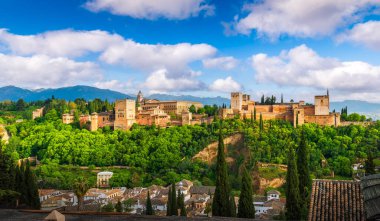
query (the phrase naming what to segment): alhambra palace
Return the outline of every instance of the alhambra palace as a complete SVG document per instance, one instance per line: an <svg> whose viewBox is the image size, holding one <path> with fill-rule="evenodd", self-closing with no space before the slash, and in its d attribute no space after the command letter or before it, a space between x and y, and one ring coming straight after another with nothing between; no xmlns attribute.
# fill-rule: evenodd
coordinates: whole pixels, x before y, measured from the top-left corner
<svg viewBox="0 0 380 221"><path fill-rule="evenodd" d="M116 130L129 130L133 124L146 125L155 125L161 127L185 125L193 125L205 123L208 124L214 120L214 117L210 117L204 114L197 114L189 112L189 107L194 106L196 110L204 106L200 102L182 101L161 101L153 99L145 99L140 91L137 96L137 100L125 99L116 101L114 111L110 112L93 113L90 115L81 115L79 120L81 125L89 123L89 129L94 132L99 128L107 126ZM249 95L238 92L231 92L231 104L230 108L224 108L220 109L219 116L223 119L233 118L238 116L242 119L258 118L259 116L264 120L270 120L275 119L289 121L295 126L307 123L312 123L329 126L340 126L340 113L330 113L329 93L328 95L315 96L314 105L307 104L303 101L287 103L263 104L251 100ZM74 114L64 114L62 117L63 123L70 124L74 122Z"/></svg>

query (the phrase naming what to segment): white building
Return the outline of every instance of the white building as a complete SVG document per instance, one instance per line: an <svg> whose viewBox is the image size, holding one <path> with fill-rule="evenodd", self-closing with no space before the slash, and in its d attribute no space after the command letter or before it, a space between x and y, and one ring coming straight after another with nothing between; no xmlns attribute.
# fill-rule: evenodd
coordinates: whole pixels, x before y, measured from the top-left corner
<svg viewBox="0 0 380 221"><path fill-rule="evenodd" d="M97 175L97 186L100 187L109 187L109 179L113 176L113 172L103 171L105 172L99 172Z"/></svg>

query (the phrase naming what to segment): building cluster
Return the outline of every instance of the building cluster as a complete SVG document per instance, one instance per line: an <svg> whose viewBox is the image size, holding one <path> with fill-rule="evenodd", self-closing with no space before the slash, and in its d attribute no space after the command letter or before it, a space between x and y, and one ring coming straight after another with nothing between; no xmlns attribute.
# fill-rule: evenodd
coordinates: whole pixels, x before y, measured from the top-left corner
<svg viewBox="0 0 380 221"><path fill-rule="evenodd" d="M137 96L137 100L125 99L116 101L114 111L97 113L93 113L90 115L82 115L79 117L79 121L82 126L89 123L89 129L92 131L108 126L116 130L129 130L133 124L146 125L154 125L162 127L166 127L172 125L192 125L212 122L213 118L207 117L203 114L194 114L189 111L190 107L194 106L196 111L203 106L200 102L184 101L161 101L153 99L145 99L140 91ZM74 114L63 114L62 119L63 123L70 124L74 122Z"/></svg>
<svg viewBox="0 0 380 221"><path fill-rule="evenodd" d="M307 104L303 101L287 103L261 104L250 99L250 95L244 94L240 92L233 92L231 95L231 107L222 109L221 112L221 117L225 119L234 117L238 115L242 118L250 119L248 118L254 117L256 112L257 121L261 115L263 120L272 120L274 119L290 121L295 125L301 125L305 123L313 123L321 125L334 126L340 126L340 113L330 113L330 105L329 92L325 95L315 96L314 105Z"/></svg>
<svg viewBox="0 0 380 221"><path fill-rule="evenodd" d="M149 187L137 187L130 189L124 187L118 188L93 188L89 189L84 197L84 209L90 211L99 211L105 205L111 203L115 205L120 201L124 206L124 211L133 214L143 214L146 209L146 201L149 190L152 206L156 215L166 216L169 187L153 185ZM197 186L188 180L182 180L175 184L176 193L180 192L184 197L185 206L187 211L187 215L191 217L198 216L208 216L211 211L211 203L215 190L215 186ZM58 209L62 211L75 211L78 202L77 198L72 191L66 191L50 189L39 189L41 205L44 210ZM254 196L254 203L256 211L256 215L264 219L273 217L283 211L285 203L285 199L281 198L278 191L272 190L267 192L267 196ZM98 175L98 187L102 186L106 186L112 173L110 172L100 172ZM236 206L240 198L235 197Z"/></svg>

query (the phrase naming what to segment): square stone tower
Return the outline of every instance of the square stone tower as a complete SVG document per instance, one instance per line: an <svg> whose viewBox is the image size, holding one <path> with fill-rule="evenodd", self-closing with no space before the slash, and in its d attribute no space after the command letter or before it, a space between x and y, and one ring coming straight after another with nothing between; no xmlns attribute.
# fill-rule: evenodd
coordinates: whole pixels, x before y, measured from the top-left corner
<svg viewBox="0 0 380 221"><path fill-rule="evenodd" d="M321 96L315 96L315 115L329 115L330 111L329 110L330 103L329 105L329 95L323 95Z"/></svg>
<svg viewBox="0 0 380 221"><path fill-rule="evenodd" d="M136 104L135 100L125 99L123 100L117 100L115 103L115 116L114 129L124 130L128 130L135 122L136 116L135 118L136 112Z"/></svg>
<svg viewBox="0 0 380 221"><path fill-rule="evenodd" d="M232 110L236 110L241 111L243 102L243 94L240 92L232 92L231 95L231 108Z"/></svg>

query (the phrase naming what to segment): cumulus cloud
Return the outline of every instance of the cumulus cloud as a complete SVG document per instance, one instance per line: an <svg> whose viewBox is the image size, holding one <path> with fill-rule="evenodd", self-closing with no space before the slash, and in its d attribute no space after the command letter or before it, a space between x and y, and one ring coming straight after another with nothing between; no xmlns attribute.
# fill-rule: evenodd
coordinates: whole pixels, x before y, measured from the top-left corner
<svg viewBox="0 0 380 221"><path fill-rule="evenodd" d="M231 56L227 56L229 57L225 57L209 58L202 61L205 68L216 68L225 70L229 70L233 69L237 66L238 62L238 60Z"/></svg>
<svg viewBox="0 0 380 221"><path fill-rule="evenodd" d="M213 91L224 92L241 91L242 87L241 85L234 80L233 80L231 76L226 77L228 78L222 79L218 79L213 82L209 87L209 89Z"/></svg>
<svg viewBox="0 0 380 221"><path fill-rule="evenodd" d="M129 39L125 39L121 36L116 34L111 34L105 31L96 30L92 31L80 31L68 30L52 31L34 35L18 35L10 33L4 29L0 29L0 43L13 54L18 55L25 55L44 54L53 57L59 56L68 57L80 57L92 53L99 54L99 59L104 62L111 65L120 64L150 72L160 69L167 69L168 75L173 76L181 74L185 71L190 74L188 65L193 62L211 57L216 53L217 49L207 44L197 44L181 43L172 45L154 44L141 44Z"/></svg>
<svg viewBox="0 0 380 221"><path fill-rule="evenodd" d="M236 17L234 22L230 25L224 24L227 33L231 33L231 27L236 33L248 34L253 30L257 31L259 35L265 35L272 38L276 38L284 34L300 37L311 37L328 35L334 33L336 29L359 20L365 13L365 11L370 11L371 8L380 6L380 2L371 0L339 0L335 1L327 0L274 0L264 0L257 3L247 4L243 8L250 13L245 17L240 19Z"/></svg>
<svg viewBox="0 0 380 221"><path fill-rule="evenodd" d="M380 21L368 21L368 22L357 24L350 30L343 34L336 39L340 42L345 42L343 41L352 42L358 44L363 45L371 49L380 50Z"/></svg>
<svg viewBox="0 0 380 221"><path fill-rule="evenodd" d="M164 18L176 20L180 20L188 18L197 16L201 13L204 13L206 15L214 15L214 6L208 4L203 0L91 0L86 3L85 6L88 10L95 12L103 11L107 11L115 15L119 15L128 16L139 19L148 19L153 20L161 17Z"/></svg>
<svg viewBox="0 0 380 221"><path fill-rule="evenodd" d="M257 54L252 57L252 65L256 72L256 79L260 82L269 82L284 86L292 85L295 86L305 86L320 89L330 88L343 91L358 92L368 92L373 91L380 92L380 66L376 66L360 61L342 61L332 58L327 58L319 56L316 52L304 45L301 45L288 51L284 51L278 56L271 57L265 54Z"/></svg>
<svg viewBox="0 0 380 221"><path fill-rule="evenodd" d="M122 82L118 80L111 80L107 81L103 81L95 82L94 85L95 87L103 89L108 89L122 92L126 92L130 90L131 89L133 85L132 86L132 81Z"/></svg>
<svg viewBox="0 0 380 221"><path fill-rule="evenodd" d="M99 80L101 77L101 73L97 65L91 62L78 62L65 58L60 57L58 58L51 58L45 55L35 55L31 57L24 57L12 55L0 54L1 80L1 85L16 85L31 88L65 86L77 84L90 81L88 79Z"/></svg>
<svg viewBox="0 0 380 221"><path fill-rule="evenodd" d="M190 77L187 76L187 75L175 78L172 78L168 77L168 73L166 69L161 69L151 73L144 83L143 86L149 89L151 93L161 92L176 91L189 91L200 90L205 88L205 84L194 78Z"/></svg>
<svg viewBox="0 0 380 221"><path fill-rule="evenodd" d="M43 54L51 56L59 56L78 57L86 54L90 52L99 52L103 51L110 46L116 44L123 42L123 38L119 35L115 34L111 34L105 31L98 30L88 31L61 30L57 31L51 31L35 35L18 35L10 33L5 29L0 29L0 43L14 54L23 55Z"/></svg>
<svg viewBox="0 0 380 221"><path fill-rule="evenodd" d="M143 44L137 43L131 40L127 40L121 44L112 46L106 49L99 59L109 64L122 64L144 70L152 71L160 69L167 69L167 75L171 77L175 76L182 75L184 70L188 69L187 65L192 62L204 59L213 55L217 52L215 48L207 44L196 44L182 43L174 45L159 45Z"/></svg>

